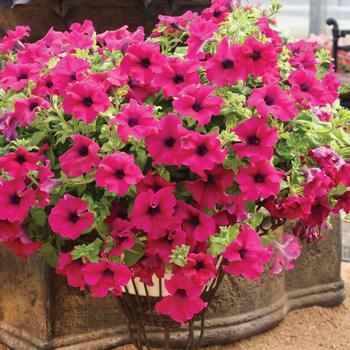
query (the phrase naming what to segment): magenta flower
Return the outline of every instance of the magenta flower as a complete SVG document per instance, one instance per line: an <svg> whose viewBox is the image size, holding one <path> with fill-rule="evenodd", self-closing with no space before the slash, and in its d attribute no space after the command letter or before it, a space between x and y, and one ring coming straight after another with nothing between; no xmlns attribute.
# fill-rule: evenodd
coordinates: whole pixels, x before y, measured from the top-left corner
<svg viewBox="0 0 350 350"><path fill-rule="evenodd" d="M202 178L195 181L187 181L185 183L187 191L191 193L193 198L197 203L200 208L205 208L210 210L214 209L218 205L225 205L232 201L232 197L228 195L225 191L233 185L234 174L232 171L224 169L221 165L217 165L210 171L205 171L204 175Z"/></svg>
<svg viewBox="0 0 350 350"><path fill-rule="evenodd" d="M15 63L10 61L3 69L0 73L0 83L3 89L7 90L10 88L16 91L18 91L27 86L29 81L37 82L39 79L38 73L40 69L37 65L33 64L25 64Z"/></svg>
<svg viewBox="0 0 350 350"><path fill-rule="evenodd" d="M81 260L72 260L71 254L70 252L66 253L60 252L57 263L57 266L55 271L57 274L65 276L67 279L68 285L74 288L80 288L80 290L85 290L85 283L82 275L82 271L83 264Z"/></svg>
<svg viewBox="0 0 350 350"><path fill-rule="evenodd" d="M164 188L156 192L150 190L138 194L135 200L135 203L133 208L129 215L133 226L148 233L151 239L157 239L165 236L168 229L174 228L176 223L173 215L175 210L176 200L170 189Z"/></svg>
<svg viewBox="0 0 350 350"><path fill-rule="evenodd" d="M215 265L216 263L215 258L212 256L202 252L198 253L192 253L188 254L187 259L188 263L180 269L178 269L182 274L188 278L193 280L199 286L203 286L209 281L215 278L217 274L217 270Z"/></svg>
<svg viewBox="0 0 350 350"><path fill-rule="evenodd" d="M160 53L160 49L159 45L154 43L148 42L140 42L142 43L137 43L129 47L126 51L126 53L121 63L122 72L127 74L131 74L137 79L144 83L152 81L155 75L161 73L161 69L165 62L165 56Z"/></svg>
<svg viewBox="0 0 350 350"><path fill-rule="evenodd" d="M278 141L277 129L267 127L266 120L261 119L257 117L253 117L239 124L233 131L238 135L242 142L233 145L233 149L237 152L238 157L241 159L247 157L254 161L257 161L261 159L265 159L269 160L272 158L274 151L274 146Z"/></svg>
<svg viewBox="0 0 350 350"><path fill-rule="evenodd" d="M257 24L262 34L263 34L268 38L270 38L272 43L276 48L276 49L280 49L278 51L279 53L282 49L281 50L282 43L282 39L278 32L272 29L271 29L269 21L266 17L262 17L258 20Z"/></svg>
<svg viewBox="0 0 350 350"><path fill-rule="evenodd" d="M217 24L213 23L202 18L198 17L193 20L190 24L188 29L189 35L189 39L185 42L188 46L188 52L186 58L195 59L200 59L204 57L203 48L206 42L212 38L214 34L219 28Z"/></svg>
<svg viewBox="0 0 350 350"><path fill-rule="evenodd" d="M166 99L170 97L177 97L181 91L187 86L200 83L200 78L197 72L198 68L198 60L189 60L183 61L177 58L169 58L166 63L162 67L161 74L156 75L155 80L155 85L163 89L163 94Z"/></svg>
<svg viewBox="0 0 350 350"><path fill-rule="evenodd" d="M1 116L0 117L0 132L4 137L6 141L10 141L14 140L18 137L17 128L19 124L18 120L14 115L14 114L10 112L6 112Z"/></svg>
<svg viewBox="0 0 350 350"><path fill-rule="evenodd" d="M135 99L131 99L129 105L124 105L122 108L122 112L118 114L114 120L113 119L111 125L118 124L117 131L119 137L124 141L122 142L128 143L128 137L131 136L139 140L146 137L151 134L152 131L157 129L157 121L153 114L153 106L139 105Z"/></svg>
<svg viewBox="0 0 350 350"><path fill-rule="evenodd" d="M114 295L119 296L123 293L121 287L126 285L130 280L132 275L130 270L124 265L109 261L100 261L102 262L91 263L83 267L82 270L83 277L85 281L90 287L91 294L95 297L104 298L108 295L110 290Z"/></svg>
<svg viewBox="0 0 350 350"><path fill-rule="evenodd" d="M25 38L30 36L30 27L28 26L16 26L16 28L12 30L7 31L5 36L3 36L0 40L0 52L6 54L10 52L14 47L20 43L21 43L21 40Z"/></svg>
<svg viewBox="0 0 350 350"><path fill-rule="evenodd" d="M270 113L274 118L284 121L288 121L294 118L298 113L298 111L293 100L290 97L287 92L282 89L276 82L272 84L258 89L254 89L252 93L247 102L248 106L255 106L259 114L263 117L267 118Z"/></svg>
<svg viewBox="0 0 350 350"><path fill-rule="evenodd" d="M4 241L3 244L6 247L11 250L18 256L23 260L26 260L27 257L33 254L39 249L41 248L41 243L30 240L27 235L25 231L22 229L17 237L12 240Z"/></svg>
<svg viewBox="0 0 350 350"><path fill-rule="evenodd" d="M87 173L91 172L92 168L98 166L99 162L99 158L98 153L101 150L97 143L87 137L77 134L72 136L74 144L69 150L59 157L59 162L60 162L62 171L69 176L73 177L80 176Z"/></svg>
<svg viewBox="0 0 350 350"><path fill-rule="evenodd" d="M252 164L246 168L240 168L236 180L242 193L242 196L247 200L253 201L257 200L261 198L265 199L271 196L277 196L280 190L280 183L283 177L283 174L275 169L267 160L264 159Z"/></svg>
<svg viewBox="0 0 350 350"><path fill-rule="evenodd" d="M176 187L176 183L165 180L158 174L152 174L152 170L151 169L137 185L137 193L144 192L150 189L154 192L156 192L162 189L162 188L166 188L170 190L170 191L174 191Z"/></svg>
<svg viewBox="0 0 350 350"><path fill-rule="evenodd" d="M109 253L110 256L121 256L125 250L131 249L135 244L135 237L132 231L132 225L129 220L118 219L114 219L112 226L112 230L110 234L112 237L114 242L114 246Z"/></svg>
<svg viewBox="0 0 350 350"><path fill-rule="evenodd" d="M146 245L145 254L152 256L159 256L165 263L170 264L170 257L172 253L172 250L176 248L177 246L181 246L186 243L186 233L182 230L179 227L174 230L168 230L165 235L166 236L156 239L148 239Z"/></svg>
<svg viewBox="0 0 350 350"><path fill-rule="evenodd" d="M241 276L249 280L256 280L260 278L264 270L264 265L270 260L271 254L271 250L264 248L260 240L258 233L247 225L243 225L240 232L235 241L228 246L222 254L223 257L228 260L229 264L223 267L224 271L233 276Z"/></svg>
<svg viewBox="0 0 350 350"><path fill-rule="evenodd" d="M50 214L48 218L48 221L51 227L52 231L58 234L63 238L68 238L74 240L78 238L84 231L92 226L94 222L94 218L93 214L88 211L87 203L80 198L76 198L66 193L63 198L59 199L57 205L52 209Z"/></svg>
<svg viewBox="0 0 350 350"><path fill-rule="evenodd" d="M108 155L103 158L100 163L95 176L97 186L105 187L109 192L113 192L122 195L126 194L129 189L131 185L135 185L141 180L143 176L141 171L139 167L135 164L133 155L122 152L119 152L112 155Z"/></svg>
<svg viewBox="0 0 350 350"><path fill-rule="evenodd" d="M34 171L39 169L37 164L40 160L40 156L36 153L30 152L24 147L19 147L16 151L12 152L0 157L0 169L6 171L12 178L17 179L23 177L30 171Z"/></svg>
<svg viewBox="0 0 350 350"><path fill-rule="evenodd" d="M21 224L21 222L17 221L14 222L10 222L6 220L0 220L0 242L11 241L15 239L19 236L22 229Z"/></svg>
<svg viewBox="0 0 350 350"><path fill-rule="evenodd" d="M186 117L191 116L198 121L198 126L202 126L207 124L211 121L212 116L219 115L221 111L221 107L224 102L221 97L212 95L215 89L213 87L205 85L196 86L192 84L183 90L178 98L174 100L173 105L176 111Z"/></svg>
<svg viewBox="0 0 350 350"><path fill-rule="evenodd" d="M182 224L182 228L185 232L187 236L187 243L194 247L197 242L203 242L207 240L210 236L214 235L216 230L215 221L212 217L199 210L183 201L179 200L177 204L176 213L176 217Z"/></svg>
<svg viewBox="0 0 350 350"><path fill-rule="evenodd" d="M293 261L297 259L300 256L302 248L297 238L293 235L283 234L283 244L273 240L273 254L271 259L272 263L272 267L270 271L270 275L275 275L279 274L284 270L291 270L295 267Z"/></svg>
<svg viewBox="0 0 350 350"><path fill-rule="evenodd" d="M146 142L147 149L155 164L161 164L181 166L185 158L186 154L182 146L182 137L188 134L188 130L183 127L181 120L179 117L173 114L169 114L160 120L157 130L153 132L147 137Z"/></svg>
<svg viewBox="0 0 350 350"><path fill-rule="evenodd" d="M277 62L277 56L274 47L271 43L264 44L254 38L248 38L244 43L241 49L241 63L246 69L248 73L252 75L257 77L262 76L270 69L275 69Z"/></svg>
<svg viewBox="0 0 350 350"><path fill-rule="evenodd" d="M28 127L30 123L34 120L36 116L36 112L39 110L46 110L50 108L50 103L44 99L40 97L28 97L30 98L20 99L16 100L15 105L14 115L17 119L20 125Z"/></svg>
<svg viewBox="0 0 350 350"><path fill-rule="evenodd" d="M310 103L314 106L319 106L323 104L325 99L324 88L322 85L321 81L316 78L315 73L310 71L300 70L295 70L290 74L289 81L292 87L291 91L294 98L303 106L308 106Z"/></svg>
<svg viewBox="0 0 350 350"><path fill-rule="evenodd" d="M165 265L163 259L157 255L151 255L145 254L136 264L132 266L133 276L138 278L144 283L149 286L153 286L154 284L153 280L155 276L162 280L165 274Z"/></svg>
<svg viewBox="0 0 350 350"><path fill-rule="evenodd" d="M231 44L228 37L224 37L218 46L217 50L215 55L203 64L206 69L206 75L208 80L214 85L223 87L228 84L232 85L236 84L238 80L245 80L247 77L247 71L245 66L241 64L240 59L240 54L241 46L237 44Z"/></svg>
<svg viewBox="0 0 350 350"><path fill-rule="evenodd" d="M155 305L156 311L164 315L167 315L177 322L182 323L193 318L194 315L200 312L208 305L201 299L202 287L197 285L196 283L180 274L172 276L171 280L166 280L165 283L166 288L170 295L165 297Z"/></svg>
<svg viewBox="0 0 350 350"><path fill-rule="evenodd" d="M187 151L186 155L186 159L184 160L183 164L188 166L193 172L201 176L202 176L205 170L210 170L214 168L215 164L222 164L225 159L227 152L227 150L222 149L221 143L218 137L216 132L211 134L203 135L197 132L192 131L187 137L183 139L183 148Z"/></svg>
<svg viewBox="0 0 350 350"><path fill-rule="evenodd" d="M332 208L330 207L327 195L323 195L325 196L320 196L316 198L312 204L311 209L311 214L307 217L300 220L301 224L306 226L310 228L321 227L325 224L328 217L331 212Z"/></svg>
<svg viewBox="0 0 350 350"><path fill-rule="evenodd" d="M102 85L90 79L86 79L72 85L68 88L64 97L63 106L64 111L69 114L73 114L76 119L81 120L86 124L93 122L98 117L98 113L106 111L111 105L107 95L104 91Z"/></svg>
<svg viewBox="0 0 350 350"><path fill-rule="evenodd" d="M37 84L33 90L33 94L39 96L51 96L55 94L58 94L59 92L56 86L53 81L52 75L51 74L47 74L45 75L40 77L40 80L38 80Z"/></svg>
<svg viewBox="0 0 350 350"><path fill-rule="evenodd" d="M88 70L90 66L89 62L84 59L78 58L72 55L67 55L60 60L57 64L55 68L53 68L51 72L53 85L58 89L61 94L63 94L68 86L78 81L83 80L85 74Z"/></svg>
<svg viewBox="0 0 350 350"><path fill-rule="evenodd" d="M23 222L26 218L28 214L29 210L35 203L35 195L33 189L26 189L25 183L23 181L15 180L5 181L0 182L0 220L7 220L13 223L17 221Z"/></svg>

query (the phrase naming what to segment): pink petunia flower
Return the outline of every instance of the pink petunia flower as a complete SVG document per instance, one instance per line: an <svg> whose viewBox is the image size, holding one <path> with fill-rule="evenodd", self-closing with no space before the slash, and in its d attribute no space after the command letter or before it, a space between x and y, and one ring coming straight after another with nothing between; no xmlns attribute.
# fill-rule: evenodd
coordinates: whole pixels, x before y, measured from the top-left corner
<svg viewBox="0 0 350 350"><path fill-rule="evenodd" d="M38 75L40 69L37 65L33 64L18 64L10 61L3 69L0 73L0 83L3 89L7 90L10 88L16 91L18 91L22 89L28 85L29 81L37 82L39 79L39 73Z"/></svg>
<svg viewBox="0 0 350 350"><path fill-rule="evenodd" d="M60 162L62 171L69 176L75 177L80 176L87 173L90 173L92 168L98 166L99 162L99 158L98 153L100 149L96 142L85 136L79 135L77 134L72 136L74 144L69 150L59 157L59 162Z"/></svg>
<svg viewBox="0 0 350 350"><path fill-rule="evenodd" d="M164 237L169 229L175 228L176 222L173 216L175 210L176 200L170 189L164 188L156 192L150 190L138 194L135 200L135 203L133 208L129 215L132 223L135 227L148 233L151 239L157 239L161 237Z"/></svg>
<svg viewBox="0 0 350 350"><path fill-rule="evenodd" d="M273 240L273 254L271 259L272 263L272 267L270 271L270 275L275 275L279 274L284 270L291 270L295 267L293 261L297 259L300 256L302 248L297 238L293 235L283 234L283 244Z"/></svg>
<svg viewBox="0 0 350 350"><path fill-rule="evenodd" d="M165 265L163 259L158 255L150 255L145 253L143 257L134 265L132 267L133 276L138 278L144 283L149 286L154 286L154 276L160 279L164 278L165 272Z"/></svg>
<svg viewBox="0 0 350 350"><path fill-rule="evenodd" d="M325 224L328 217L331 212L332 208L330 207L329 202L327 195L323 195L325 196L318 196L314 201L312 204L311 209L311 214L307 217L305 219L305 217L300 220L301 224L306 226L310 228L318 227L322 227Z"/></svg>
<svg viewBox="0 0 350 350"><path fill-rule="evenodd" d="M209 281L215 278L217 274L217 269L215 265L216 262L214 257L210 255L201 252L199 253L192 253L188 254L187 259L188 263L180 269L176 269L176 271L181 271L182 274L186 276L186 277L195 281L198 286L203 286Z"/></svg>
<svg viewBox="0 0 350 350"><path fill-rule="evenodd" d="M20 125L28 127L30 123L34 120L36 116L36 112L39 110L46 110L50 108L50 103L44 99L40 97L30 97L28 98L15 100L15 104L14 115L17 119Z"/></svg>
<svg viewBox="0 0 350 350"><path fill-rule="evenodd" d="M264 248L260 240L258 233L247 225L243 225L240 232L235 241L228 246L222 254L223 257L228 260L229 264L223 267L224 271L233 276L241 276L249 280L258 280L261 276L264 270L264 265L270 260L271 254L271 250Z"/></svg>
<svg viewBox="0 0 350 350"><path fill-rule="evenodd" d="M0 133L5 137L6 141L10 141L14 140L18 137L17 128L19 124L18 120L14 115L12 112L6 112L1 116L0 117Z"/></svg>
<svg viewBox="0 0 350 350"><path fill-rule="evenodd" d="M274 118L284 121L288 121L294 118L298 113L298 111L293 100L290 97L276 82L272 84L258 89L254 89L252 93L247 102L248 106L255 106L259 114L263 117L267 118L270 113Z"/></svg>
<svg viewBox="0 0 350 350"><path fill-rule="evenodd" d="M63 94L68 86L78 81L83 80L85 74L88 70L90 66L88 61L84 59L78 58L72 55L68 55L63 57L51 71L53 85L57 88L60 93Z"/></svg>
<svg viewBox="0 0 350 350"><path fill-rule="evenodd" d="M241 53L240 55L241 46L237 44L231 44L228 37L224 37L218 46L216 52L214 56L204 63L204 67L206 68L206 75L208 80L214 85L223 87L228 84L232 85L236 84L238 80L245 80L248 74L246 68L240 61Z"/></svg>
<svg viewBox="0 0 350 350"><path fill-rule="evenodd" d="M155 94L160 91L160 88L155 86L152 80L152 82L145 83L140 80L135 78L136 77L131 74L129 74L127 79L128 91L127 97L129 100L134 99L140 104L141 104L150 96Z"/></svg>
<svg viewBox="0 0 350 350"><path fill-rule="evenodd" d="M63 107L64 111L69 114L73 114L76 119L84 121L84 123L89 124L95 120L100 112L106 111L111 105L107 95L104 91L102 85L90 79L86 79L71 85L67 90L65 96L64 94Z"/></svg>
<svg viewBox="0 0 350 350"><path fill-rule="evenodd" d="M279 193L280 189L280 183L283 177L283 174L275 169L267 160L263 159L259 161L250 165L246 168L240 168L236 179L243 196L246 200L254 201L260 198L264 198L265 199L271 196L275 196Z"/></svg>
<svg viewBox="0 0 350 350"><path fill-rule="evenodd" d="M155 305L156 311L162 314L167 315L177 322L182 323L193 318L194 315L202 311L206 307L206 303L201 299L202 287L197 285L193 281L180 274L172 276L170 280L166 280L165 283L166 288L170 295L165 297Z"/></svg>
<svg viewBox="0 0 350 350"><path fill-rule="evenodd" d="M13 223L17 221L23 222L26 218L28 214L29 210L35 203L35 195L33 189L26 189L25 183L23 181L15 180L5 181L0 182L0 220L7 220Z"/></svg>
<svg viewBox="0 0 350 350"><path fill-rule="evenodd" d="M66 193L63 198L59 199L57 205L52 209L48 218L48 221L51 227L52 231L58 234L63 238L68 238L74 240L78 238L84 231L92 226L94 222L94 215L88 211L87 203L80 198L76 198Z"/></svg>
<svg viewBox="0 0 350 350"><path fill-rule="evenodd" d="M104 187L110 192L116 193L120 195L124 195L129 190L130 186L138 183L143 177L142 173L140 169L135 163L133 155L122 152L119 152L112 155L108 155L103 158L100 163L95 175L96 183L99 186Z"/></svg>
<svg viewBox="0 0 350 350"><path fill-rule="evenodd" d="M183 164L188 166L193 172L201 176L202 176L205 170L210 170L214 168L215 164L222 164L225 158L226 158L227 150L222 149L221 143L217 136L219 134L215 133L204 135L193 131L183 138L183 148L187 151L186 158L183 162Z"/></svg>
<svg viewBox="0 0 350 350"><path fill-rule="evenodd" d="M110 233L114 241L114 245L112 249L109 253L110 256L121 256L125 250L131 249L135 244L135 237L132 231L132 225L129 220L118 219L114 219L112 226L112 230Z"/></svg>
<svg viewBox="0 0 350 350"><path fill-rule="evenodd" d="M189 60L183 61L177 58L169 58L163 66L160 74L156 75L155 80L155 85L163 89L163 94L166 99L170 97L174 97L178 96L181 91L186 87L190 85L195 85L200 83L200 78L197 72L198 68L198 60Z"/></svg>
<svg viewBox="0 0 350 350"><path fill-rule="evenodd" d="M80 290L85 290L85 283L83 278L82 273L83 264L81 260L73 260L70 252L66 253L60 252L57 263L57 266L55 271L57 274L65 276L67 279L68 285L74 288L80 288Z"/></svg>
<svg viewBox="0 0 350 350"><path fill-rule="evenodd" d="M54 82L51 74L46 74L42 76L41 76L32 92L34 95L47 97L45 96L51 96L55 94L59 94L59 92Z"/></svg>
<svg viewBox="0 0 350 350"><path fill-rule="evenodd" d="M196 208L190 205L183 201L179 200L177 204L175 217L181 222L182 229L186 232L187 238L187 243L193 247L195 246L197 242L202 242L207 240L209 236L214 235L216 230L215 221L212 217L208 215Z"/></svg>
<svg viewBox="0 0 350 350"><path fill-rule="evenodd" d="M242 142L240 143L234 144L232 148L236 151L239 158L241 159L247 157L254 161L257 161L261 159L265 159L269 160L272 158L274 151L274 146L278 141L277 128L267 128L266 121L257 117L253 117L239 124L233 131L238 135Z"/></svg>
<svg viewBox="0 0 350 350"><path fill-rule="evenodd" d="M21 40L25 38L30 36L30 27L28 26L16 26L16 28L12 30L7 30L6 35L1 38L0 43L0 52L3 53L7 54L8 53L19 44L21 43Z"/></svg>
<svg viewBox="0 0 350 350"><path fill-rule="evenodd" d="M16 151L12 152L0 157L0 169L6 171L9 175L15 179L18 179L19 177L23 177L30 171L34 171L39 169L37 164L40 160L40 156L34 152L29 152L25 147L19 147Z"/></svg>
<svg viewBox="0 0 350 350"><path fill-rule="evenodd" d="M165 62L165 56L160 53L160 46L157 44L149 42L140 42L142 43L137 43L129 47L126 51L126 53L121 63L122 73L133 74L135 78L139 80L144 83L152 81L155 75L161 73L161 68Z"/></svg>
<svg viewBox="0 0 350 350"><path fill-rule="evenodd" d="M130 280L132 275L130 270L124 265L109 261L102 261L88 264L83 267L82 270L83 277L85 281L90 287L91 294L95 297L101 298L105 298L111 290L114 295L119 296L122 294L122 289L121 287L126 285Z"/></svg>
<svg viewBox="0 0 350 350"><path fill-rule="evenodd" d="M15 239L19 236L22 229L21 224L22 223L18 221L12 222L10 222L6 220L0 220L0 242L10 241Z"/></svg>
<svg viewBox="0 0 350 350"><path fill-rule="evenodd" d="M188 134L188 130L183 127L181 120L179 117L173 114L169 114L160 120L157 130L152 132L146 139L146 144L149 154L153 159L155 164L161 164L181 166L186 156L186 152L182 146L182 137Z"/></svg>
<svg viewBox="0 0 350 350"><path fill-rule="evenodd" d="M122 112L117 115L115 119L112 120L111 125L118 124L117 131L119 136L123 142L128 143L128 137L131 136L139 140L146 137L151 134L151 132L157 129L157 121L153 114L153 106L139 105L135 99L131 99L129 105L124 105L122 108Z"/></svg>
<svg viewBox="0 0 350 350"><path fill-rule="evenodd" d="M198 86L192 85L183 90L178 98L174 100L173 105L176 111L187 117L187 116L191 116L198 121L198 126L202 126L208 124L210 121L212 116L219 115L221 111L221 107L224 102L222 98L218 96L213 96L214 88L210 86L202 85Z"/></svg>
<svg viewBox="0 0 350 350"><path fill-rule="evenodd" d="M157 173L153 174L151 169L137 185L137 193L144 192L150 189L154 192L156 192L162 189L162 188L166 188L170 190L170 191L174 191L176 187L176 183L175 182L171 182L164 179L158 174Z"/></svg>
<svg viewBox="0 0 350 350"><path fill-rule="evenodd" d="M234 174L232 171L224 169L221 165L217 165L210 171L205 171L204 175L202 178L195 181L186 181L185 185L187 190L191 193L193 198L198 204L199 208L214 209L218 205L225 205L232 201L232 197L228 195L225 191L233 185Z"/></svg>
<svg viewBox="0 0 350 350"><path fill-rule="evenodd" d="M277 31L273 30L270 26L269 20L265 17L260 17L257 23L257 24L262 34L263 34L267 37L270 38L272 43L275 47L280 49L279 51L281 51L281 45L282 47L283 42L281 37Z"/></svg>

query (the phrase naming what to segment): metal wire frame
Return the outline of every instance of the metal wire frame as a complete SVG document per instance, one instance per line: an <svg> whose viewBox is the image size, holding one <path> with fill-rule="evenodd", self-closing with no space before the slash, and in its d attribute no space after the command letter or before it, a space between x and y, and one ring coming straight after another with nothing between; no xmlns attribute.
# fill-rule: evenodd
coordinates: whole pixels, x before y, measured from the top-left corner
<svg viewBox="0 0 350 350"><path fill-rule="evenodd" d="M185 344L181 343L181 349L188 350L197 350L200 346L204 335L205 325L206 307L203 311L196 315L194 319L187 322L182 326L175 322L167 316L158 314L155 310L155 305L162 297L164 293L161 281L159 279L159 297L154 297L150 296L147 285L141 284L144 289L146 295L141 295L141 291L139 290L135 281L132 281L134 293L126 288L121 297L118 298L120 306L128 321L128 329L131 343L139 350L151 350L155 344L159 347L159 342L151 339L151 335L157 331L162 330L164 334L163 345L163 350L170 350L172 345L176 346L176 340L171 338L172 333L184 332L188 333ZM207 303L207 307L209 307L221 283L224 276L224 272L222 268L224 262L221 262L218 268L218 276L203 289L202 298Z"/></svg>

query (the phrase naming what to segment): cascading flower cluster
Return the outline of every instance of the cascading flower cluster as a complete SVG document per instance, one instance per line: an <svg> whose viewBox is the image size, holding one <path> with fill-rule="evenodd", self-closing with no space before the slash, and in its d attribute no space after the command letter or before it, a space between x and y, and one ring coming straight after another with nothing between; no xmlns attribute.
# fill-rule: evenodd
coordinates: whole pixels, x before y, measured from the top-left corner
<svg viewBox="0 0 350 350"><path fill-rule="evenodd" d="M89 290L94 297L105 297L111 292L118 297L133 277L151 286L156 278L166 278L167 295L156 306L156 310L183 324L207 306L201 297L204 287L218 276L219 267L228 274L254 280L259 279L269 263L271 275L292 268L301 251L300 239L309 242L322 238L321 230L331 225L330 217L342 210L350 212L350 140L347 133L350 120L350 113L339 106L338 89L329 52L303 40L285 45L260 8L233 7L230 0L213 0L212 5L200 14L188 12L178 17L160 16L160 21L150 36L146 39L142 27L131 33L126 27L96 35L92 23L74 24L65 32L50 31L36 43L24 43L30 28L19 27L1 40L0 95L0 242L23 259L38 251L72 287ZM275 231L289 220L290 231L281 236ZM267 16L277 13L280 4L274 1Z"/></svg>

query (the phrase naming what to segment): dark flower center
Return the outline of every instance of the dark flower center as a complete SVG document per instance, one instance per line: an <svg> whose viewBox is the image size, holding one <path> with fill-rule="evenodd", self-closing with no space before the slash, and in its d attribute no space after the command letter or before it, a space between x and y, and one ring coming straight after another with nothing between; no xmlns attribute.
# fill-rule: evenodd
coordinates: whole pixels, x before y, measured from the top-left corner
<svg viewBox="0 0 350 350"><path fill-rule="evenodd" d="M167 233L165 237L162 238L162 240L164 243L171 244L172 242L172 240L170 234L171 233Z"/></svg>
<svg viewBox="0 0 350 350"><path fill-rule="evenodd" d="M32 111L39 106L39 104L35 102L31 103L29 106L29 110Z"/></svg>
<svg viewBox="0 0 350 350"><path fill-rule="evenodd" d="M71 73L69 77L71 81L75 81L77 79L76 74L74 71L72 74Z"/></svg>
<svg viewBox="0 0 350 350"><path fill-rule="evenodd" d="M140 62L140 63L142 67L147 68L151 65L151 60L150 62L149 58L143 58Z"/></svg>
<svg viewBox="0 0 350 350"><path fill-rule="evenodd" d="M176 291L176 295L182 298L186 298L187 296L187 291L184 289L179 289Z"/></svg>
<svg viewBox="0 0 350 350"><path fill-rule="evenodd" d="M127 236L120 236L116 237L116 238L119 244L121 244L125 241L129 239L128 238Z"/></svg>
<svg viewBox="0 0 350 350"><path fill-rule="evenodd" d="M85 97L83 100L83 104L87 107L91 107L93 103L93 101L91 97Z"/></svg>
<svg viewBox="0 0 350 350"><path fill-rule="evenodd" d="M195 267L195 268L197 271L203 268L204 268L204 266L203 261L198 261Z"/></svg>
<svg viewBox="0 0 350 350"><path fill-rule="evenodd" d="M215 182L215 176L210 174L207 175L207 179L206 183L209 184L215 184L216 180Z"/></svg>
<svg viewBox="0 0 350 350"><path fill-rule="evenodd" d="M81 147L80 145L78 152L81 157L85 157L89 154L89 150L87 146L83 145Z"/></svg>
<svg viewBox="0 0 350 350"><path fill-rule="evenodd" d="M136 88L138 85L135 79L129 78L128 83L129 87L132 88Z"/></svg>
<svg viewBox="0 0 350 350"><path fill-rule="evenodd" d="M203 156L208 153L208 149L206 145L199 145L197 148L196 152L199 156Z"/></svg>
<svg viewBox="0 0 350 350"><path fill-rule="evenodd" d="M47 81L46 83L46 87L49 88L51 88L53 86L53 82L51 81Z"/></svg>
<svg viewBox="0 0 350 350"><path fill-rule="evenodd" d="M170 136L164 139L164 145L169 148L172 148L174 145L176 141L174 137Z"/></svg>
<svg viewBox="0 0 350 350"><path fill-rule="evenodd" d="M16 160L18 163L22 165L23 164L26 162L26 159L24 155L17 155Z"/></svg>
<svg viewBox="0 0 350 350"><path fill-rule="evenodd" d="M20 204L21 200L20 196L16 195L18 194L14 194L10 196L10 201L11 203L16 205Z"/></svg>
<svg viewBox="0 0 350 350"><path fill-rule="evenodd" d="M192 108L195 112L200 112L198 111L202 110L202 106L201 103L200 103L196 101L193 105Z"/></svg>
<svg viewBox="0 0 350 350"><path fill-rule="evenodd" d="M306 83L304 83L300 85L300 88L302 92L307 92L309 89L309 85Z"/></svg>
<svg viewBox="0 0 350 350"><path fill-rule="evenodd" d="M243 260L247 255L248 254L248 250L244 248L241 248L239 251L240 258Z"/></svg>
<svg viewBox="0 0 350 350"><path fill-rule="evenodd" d="M191 225L191 226L195 227L199 225L200 223L199 217L196 215L192 215L189 220L189 221Z"/></svg>
<svg viewBox="0 0 350 350"><path fill-rule="evenodd" d="M116 178L120 179L120 180L124 178L125 177L125 173L123 169L119 169L115 171L115 174Z"/></svg>
<svg viewBox="0 0 350 350"><path fill-rule="evenodd" d="M264 183L265 179L265 175L261 174L262 173L257 173L254 177L255 182L260 183Z"/></svg>
<svg viewBox="0 0 350 350"><path fill-rule="evenodd" d="M73 222L71 223L75 223L79 220L79 216L76 214L78 213L72 212L70 213L69 214L69 218L68 216L69 221Z"/></svg>
<svg viewBox="0 0 350 350"><path fill-rule="evenodd" d="M22 73L24 72L20 73L17 77L17 79L18 81L23 80L28 78L28 77L27 73Z"/></svg>
<svg viewBox="0 0 350 350"><path fill-rule="evenodd" d="M148 209L148 214L151 216L153 216L157 214L158 212L159 214L159 208L158 206L154 207L150 206Z"/></svg>
<svg viewBox="0 0 350 350"><path fill-rule="evenodd" d="M136 118L130 117L132 118L129 118L128 122L128 126L131 127L136 127L134 126L138 125L138 119Z"/></svg>
<svg viewBox="0 0 350 350"><path fill-rule="evenodd" d="M234 61L230 59L225 59L221 64L223 69L230 69L234 67Z"/></svg>
<svg viewBox="0 0 350 350"><path fill-rule="evenodd" d="M112 277L114 276L114 272L112 270L108 269L107 269L103 271L102 274L104 277Z"/></svg>
<svg viewBox="0 0 350 350"><path fill-rule="evenodd" d="M253 145L258 145L260 144L260 140L256 135L252 135L248 137L248 144Z"/></svg>
<svg viewBox="0 0 350 350"><path fill-rule="evenodd" d="M175 84L179 84L184 82L184 78L183 75L180 75L178 74L174 76L173 80Z"/></svg>
<svg viewBox="0 0 350 350"><path fill-rule="evenodd" d="M216 18L220 17L221 13L222 12L218 9L217 9L213 12L213 16Z"/></svg>
<svg viewBox="0 0 350 350"><path fill-rule="evenodd" d="M274 104L274 98L271 96L266 96L264 99L265 102L267 106L275 105Z"/></svg>
<svg viewBox="0 0 350 350"><path fill-rule="evenodd" d="M261 52L257 51L254 51L252 55L252 57L253 61L257 61L257 60L261 59Z"/></svg>

